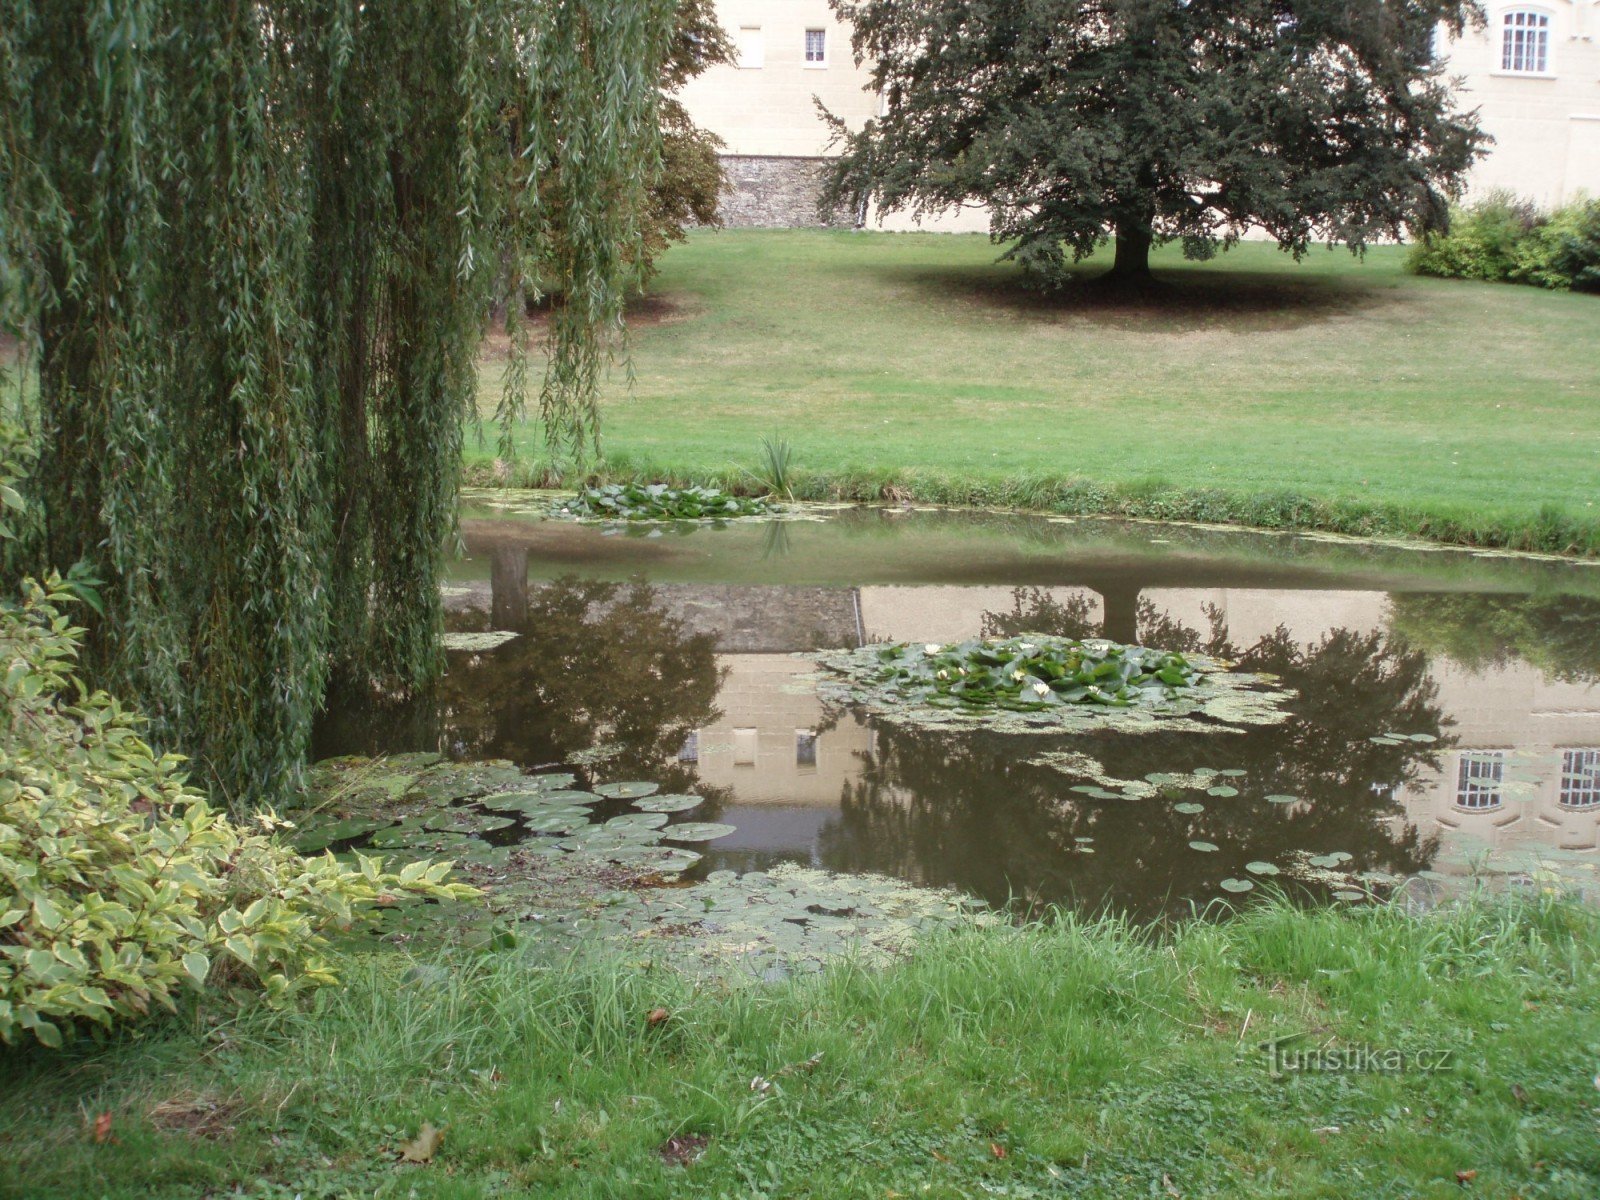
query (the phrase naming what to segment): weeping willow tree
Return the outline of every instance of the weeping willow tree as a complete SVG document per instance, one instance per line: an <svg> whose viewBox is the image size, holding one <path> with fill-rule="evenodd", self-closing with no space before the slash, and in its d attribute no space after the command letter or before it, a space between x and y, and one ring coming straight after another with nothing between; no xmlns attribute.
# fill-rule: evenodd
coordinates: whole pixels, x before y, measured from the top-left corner
<svg viewBox="0 0 1600 1200"><path fill-rule="evenodd" d="M335 676L403 694L438 674L439 576L452 528L463 424L476 414L475 354L498 289L524 292L531 274L560 288L541 387L521 330L498 415L509 427L535 393L550 444L577 455L596 439L595 390L640 246L639 213L660 161L656 81L672 30L672 0L345 0L0 0L0 328L19 336L37 370L36 399L24 414L36 452L37 562L88 562L105 582L105 613L92 630L92 675L151 712L159 738L186 753L219 791L236 800L282 800L296 784L314 713Z"/></svg>

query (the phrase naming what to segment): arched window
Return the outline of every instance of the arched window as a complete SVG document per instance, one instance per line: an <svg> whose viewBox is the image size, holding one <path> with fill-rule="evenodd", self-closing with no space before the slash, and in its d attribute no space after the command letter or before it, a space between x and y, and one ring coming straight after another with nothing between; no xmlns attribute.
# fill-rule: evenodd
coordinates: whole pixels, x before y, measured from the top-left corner
<svg viewBox="0 0 1600 1200"><path fill-rule="evenodd" d="M1502 26L1502 44L1501 71L1515 73L1547 74L1549 70L1550 19L1548 15L1530 10L1513 10L1504 14Z"/></svg>
<svg viewBox="0 0 1600 1200"><path fill-rule="evenodd" d="M1562 774L1558 805L1565 809L1588 809L1600 807L1600 749L1570 749L1563 751Z"/></svg>
<svg viewBox="0 0 1600 1200"><path fill-rule="evenodd" d="M1459 758L1456 795L1456 808L1469 811L1485 811L1500 808L1503 802L1506 752L1502 750L1477 750L1464 752Z"/></svg>

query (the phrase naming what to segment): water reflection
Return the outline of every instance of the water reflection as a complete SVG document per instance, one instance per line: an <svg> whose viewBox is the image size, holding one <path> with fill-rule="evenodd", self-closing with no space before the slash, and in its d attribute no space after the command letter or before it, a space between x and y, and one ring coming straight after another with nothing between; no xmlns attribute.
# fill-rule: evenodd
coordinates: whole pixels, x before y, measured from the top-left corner
<svg viewBox="0 0 1600 1200"><path fill-rule="evenodd" d="M449 672L434 692L400 707L338 698L320 732L320 753L375 753L434 748L464 759L505 758L527 766L573 762L600 749L607 777L659 779L667 791L681 790L698 783L692 760L679 763L676 754L696 730L716 724L722 714L715 704L726 673L718 664L713 635L693 632L663 608L651 587L570 579L530 588L525 550L495 555L489 605L480 609L447 594L451 628L467 632L490 628L515 631L519 636L484 654L452 654Z"/></svg>
<svg viewBox="0 0 1600 1200"><path fill-rule="evenodd" d="M1298 852L1348 852L1355 870L1403 875L1426 868L1460 872L1472 854L1526 849L1595 858L1600 790L1600 601L1552 587L1578 575L1551 565L1376 553L1383 571L1346 566L1354 551L1271 543L1262 562L1240 563L1244 534L1219 535L1225 553L1209 557L1196 530L1137 529L1145 550L1130 552L1128 530L1079 534L1042 521L908 513L824 525L748 526L655 539L605 537L594 529L497 520L465 527L471 553L445 599L455 629L512 628L523 635L490 654L452 657L451 674L431 704L400 714L342 707L325 723L322 752L443 746L461 757L504 756L526 765L563 761L605 742L618 754L596 770L606 778L645 777L712 796L737 833L711 846L707 866L756 867L784 859L956 885L995 900L1068 901L1148 915L1217 896L1217 883L1254 860L1282 864ZM802 652L891 640L947 640L1027 631L1103 636L1210 653L1280 677L1300 694L1287 724L1240 733L1012 739L908 730L823 708ZM1169 798L1102 800L1072 790L1084 777L1024 761L1049 747L1090 755L1117 779L1207 769L1235 771L1236 797L1183 794L1206 808L1183 815ZM641 572L651 585L556 578L580 565L596 573ZM1423 734L1434 742L1371 740L1386 733ZM1515 593L1520 570L1541 593ZM1221 847L1212 855L1188 849L1196 839ZM840 585L839 575L881 582Z"/></svg>

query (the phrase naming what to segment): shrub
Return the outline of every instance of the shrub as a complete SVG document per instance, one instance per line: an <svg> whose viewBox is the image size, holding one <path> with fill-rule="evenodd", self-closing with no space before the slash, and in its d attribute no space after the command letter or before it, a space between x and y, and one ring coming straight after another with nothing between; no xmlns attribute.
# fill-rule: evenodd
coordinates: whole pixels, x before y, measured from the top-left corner
<svg viewBox="0 0 1600 1200"><path fill-rule="evenodd" d="M24 580L19 601L0 602L0 1041L29 1035L48 1046L59 1046L66 1034L145 1016L157 1007L173 1008L182 989L230 983L257 985L276 1001L335 979L322 955L328 930L349 925L374 904L402 891L439 898L471 895L473 890L444 880L451 864L414 863L393 874L366 857L353 870L328 855L310 860L294 853L270 836L278 818L262 813L255 829L241 828L186 784L176 755L158 755L141 739L142 719L102 692L86 693L74 673L82 634L61 611L79 590L54 573L43 581ZM3 508L17 508L15 490L5 490Z"/></svg>
<svg viewBox="0 0 1600 1200"><path fill-rule="evenodd" d="M1553 289L1568 289L1587 292L1600 292L1600 199L1570 205L1558 210L1529 233L1517 247L1517 262L1512 274L1515 280Z"/></svg>
<svg viewBox="0 0 1600 1200"><path fill-rule="evenodd" d="M1417 274L1491 281L1508 281L1517 267L1517 245L1540 223L1539 211L1529 202L1521 201L1509 192L1496 190L1469 208L1454 210L1448 233L1430 233L1412 247L1408 257L1408 269Z"/></svg>
<svg viewBox="0 0 1600 1200"><path fill-rule="evenodd" d="M1579 201L1547 214L1506 192L1495 191L1473 206L1454 211L1449 233L1429 234L1411 248L1406 265L1414 273L1443 277L1525 283L1556 290L1600 291L1600 200Z"/></svg>

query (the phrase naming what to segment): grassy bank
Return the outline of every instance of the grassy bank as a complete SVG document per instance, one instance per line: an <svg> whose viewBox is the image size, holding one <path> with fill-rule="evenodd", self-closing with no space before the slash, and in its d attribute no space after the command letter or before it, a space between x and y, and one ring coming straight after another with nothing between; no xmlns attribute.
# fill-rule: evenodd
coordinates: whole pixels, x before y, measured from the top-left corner
<svg viewBox="0 0 1600 1200"><path fill-rule="evenodd" d="M1363 261L1320 250L1298 265L1266 245L1244 244L1211 264L1187 264L1173 247L1156 255L1165 290L1147 301L1115 300L1087 285L1036 298L982 237L811 232L704 232L667 254L659 280L632 320L633 391L614 379L605 408L606 474L750 484L764 433L790 440L801 494L988 504L1388 534L1527 549L1600 553L1600 518L1593 481L1600 464L1600 302L1593 297L1407 276L1401 248L1377 248ZM500 368L487 360L481 383L486 405L499 393ZM539 447L529 432L521 478L541 474ZM493 476L489 447L470 451L474 478Z"/></svg>
<svg viewBox="0 0 1600 1200"><path fill-rule="evenodd" d="M1226 925L1190 924L1160 942L1111 923L950 935L886 972L838 966L823 975L768 987L721 988L634 963L534 965L511 954L411 973L398 954L354 960L346 989L326 993L312 1011L215 1022L195 1015L179 1030L52 1060L11 1057L0 1092L0 1194L22 1197L665 1196L1451 1196L1592 1197L1600 1188L1600 1140L1596 1139L1597 926L1594 914L1558 902L1496 903L1417 918L1391 908L1349 913L1262 908ZM1328 1045L1451 1054L1444 1070L1271 1073L1260 1041L1307 1032L1295 1050ZM397 1166L394 1151L427 1121L446 1132L429 1165ZM111 1115L103 1141L92 1133L99 1114Z"/></svg>

